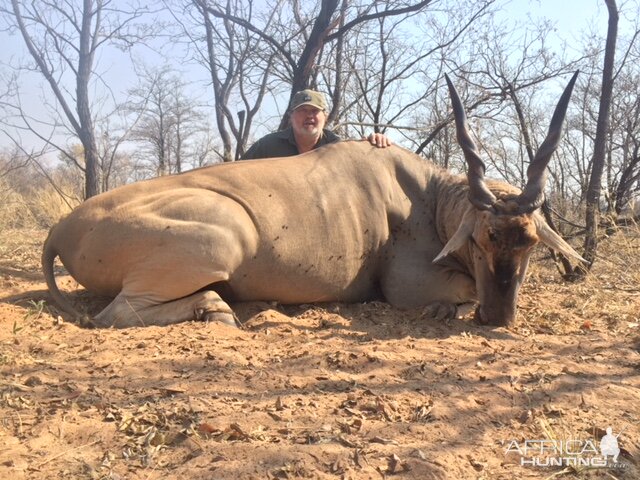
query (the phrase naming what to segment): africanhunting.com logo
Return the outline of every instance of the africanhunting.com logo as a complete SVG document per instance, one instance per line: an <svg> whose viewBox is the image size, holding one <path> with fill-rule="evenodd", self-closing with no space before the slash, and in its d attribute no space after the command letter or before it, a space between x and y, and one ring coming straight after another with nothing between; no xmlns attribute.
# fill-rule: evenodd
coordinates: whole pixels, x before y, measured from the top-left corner
<svg viewBox="0 0 640 480"><path fill-rule="evenodd" d="M620 451L618 439L622 432L615 435L609 426L600 441L579 439L558 440L540 439L526 439L521 441L511 440L505 450L505 454L518 454L520 458L520 465L534 467L554 467L581 466L595 468L627 468L626 464L617 462Z"/></svg>

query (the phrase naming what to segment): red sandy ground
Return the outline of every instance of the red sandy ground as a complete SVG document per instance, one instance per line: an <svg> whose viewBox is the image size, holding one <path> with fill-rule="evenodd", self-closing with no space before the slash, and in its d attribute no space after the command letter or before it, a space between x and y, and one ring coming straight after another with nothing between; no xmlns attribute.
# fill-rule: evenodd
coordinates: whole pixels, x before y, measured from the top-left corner
<svg viewBox="0 0 640 480"><path fill-rule="evenodd" d="M165 328L85 329L64 321L49 299L39 268L39 250L45 232L2 232L0 253L0 479L382 479L640 478L640 290L638 282L640 239L637 233L621 233L602 243L594 273L582 284L564 283L541 248L521 294L518 325L509 329L480 327L468 319L439 324L415 311L399 311L384 303L287 306L259 303L235 306L246 327L245 331L220 325L191 322ZM521 456L508 447L528 440L577 440L597 447L606 427L611 426L622 450L618 461L624 468L544 467L521 466ZM96 312L105 302L79 290L71 298ZM78 288L70 277L59 277L59 285L72 292Z"/></svg>

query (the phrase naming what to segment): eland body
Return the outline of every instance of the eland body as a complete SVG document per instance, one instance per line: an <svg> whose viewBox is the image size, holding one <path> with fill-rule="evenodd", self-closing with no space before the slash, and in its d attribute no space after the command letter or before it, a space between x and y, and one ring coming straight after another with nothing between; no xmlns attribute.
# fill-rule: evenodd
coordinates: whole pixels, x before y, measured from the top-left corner
<svg viewBox="0 0 640 480"><path fill-rule="evenodd" d="M355 302L381 298L400 308L424 307L431 316L449 319L460 312L459 308L477 302L476 318L484 324L507 325L514 323L518 295L533 247L540 242L578 260L580 256L546 224L539 210L543 198L544 172L559 138L575 75L557 106L548 135L528 172L528 184L522 191L505 183L484 180L484 166L468 131L464 110L453 85L449 82L459 140L469 167L467 177L455 176L399 146L380 150L363 141L339 142L299 156L218 165L120 187L87 200L52 228L43 248L44 276L54 300L70 313L75 311L56 286L52 262L58 255L70 274L89 291L115 298L93 321L99 327L121 327L170 324L193 319L214 320L233 323L235 317L227 302L257 300L275 301L286 304L336 301Z"/></svg>

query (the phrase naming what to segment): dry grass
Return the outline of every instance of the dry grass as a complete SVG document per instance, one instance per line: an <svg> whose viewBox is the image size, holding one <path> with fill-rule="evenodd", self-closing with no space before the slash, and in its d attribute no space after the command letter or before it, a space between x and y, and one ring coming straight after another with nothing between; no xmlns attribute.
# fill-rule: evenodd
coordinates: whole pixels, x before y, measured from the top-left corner
<svg viewBox="0 0 640 480"><path fill-rule="evenodd" d="M46 228L52 226L63 216L69 213L80 201L72 194L73 188L67 185L60 185L61 194L51 186L29 189L21 191L13 186L5 179L0 178L0 229L23 229Z"/></svg>
<svg viewBox="0 0 640 480"><path fill-rule="evenodd" d="M538 258L532 262L528 278L523 290L519 304L519 317L523 328L529 328L539 332L546 331L553 333L574 333L582 330L597 329L611 330L628 323L638 323L640 317L640 229L637 225L621 229L613 235L602 239L599 243L596 261L593 267L584 280L577 282L563 282L547 257L545 251L539 250Z"/></svg>
<svg viewBox="0 0 640 480"><path fill-rule="evenodd" d="M9 228L26 228L36 226L36 222L29 208L27 208L25 199L21 195L11 188L4 182L0 178L0 230L5 230Z"/></svg>

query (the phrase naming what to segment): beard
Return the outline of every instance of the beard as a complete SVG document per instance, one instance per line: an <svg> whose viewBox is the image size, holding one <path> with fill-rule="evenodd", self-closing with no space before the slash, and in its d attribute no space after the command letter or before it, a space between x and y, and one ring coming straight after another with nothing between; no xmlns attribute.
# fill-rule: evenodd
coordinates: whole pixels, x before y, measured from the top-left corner
<svg viewBox="0 0 640 480"><path fill-rule="evenodd" d="M303 125L303 126L297 129L296 130L296 134L301 136L308 137L317 137L320 135L321 131L320 127L317 125Z"/></svg>

